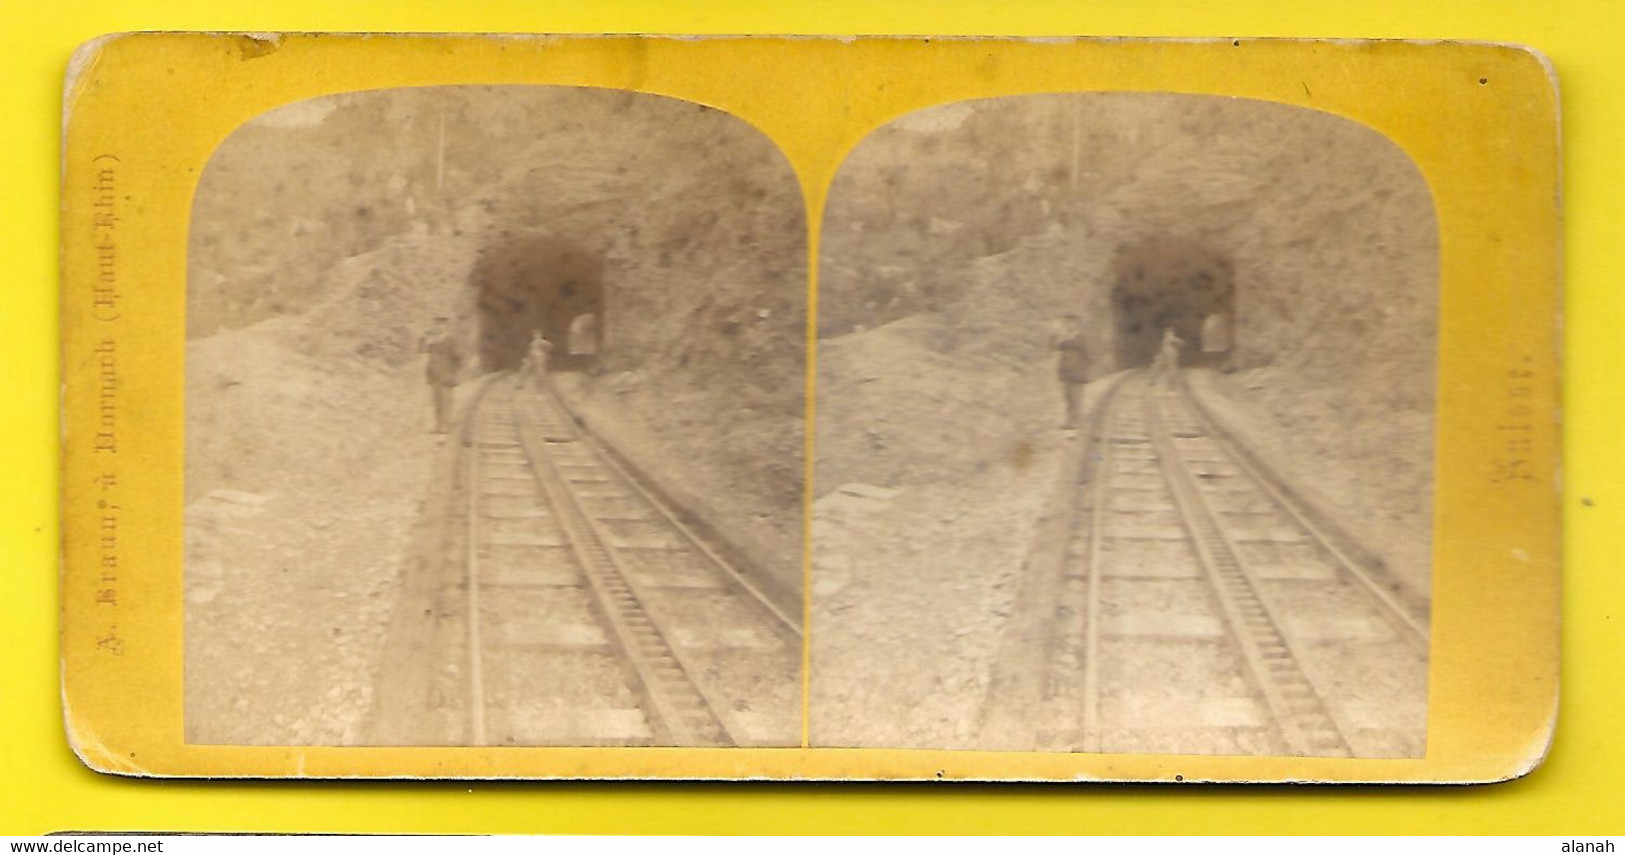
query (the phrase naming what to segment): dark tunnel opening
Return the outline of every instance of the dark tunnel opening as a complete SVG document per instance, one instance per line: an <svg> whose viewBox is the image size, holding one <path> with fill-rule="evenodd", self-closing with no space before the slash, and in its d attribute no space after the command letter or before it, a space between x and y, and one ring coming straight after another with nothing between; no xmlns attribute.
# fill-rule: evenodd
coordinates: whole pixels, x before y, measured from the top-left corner
<svg viewBox="0 0 1625 855"><path fill-rule="evenodd" d="M1185 343L1180 352L1180 365L1224 365L1234 346L1235 290L1233 266L1227 258L1201 245L1171 238L1160 238L1120 248L1114 262L1112 300L1117 364L1122 368L1151 364L1168 328Z"/></svg>
<svg viewBox="0 0 1625 855"><path fill-rule="evenodd" d="M470 285L477 290L479 356L482 368L487 372L517 369L525 359L533 333L539 330L553 346L548 364L552 370L581 370L595 365L602 350L604 325L603 262L599 257L565 241L541 236L507 240L487 247L473 269Z"/></svg>

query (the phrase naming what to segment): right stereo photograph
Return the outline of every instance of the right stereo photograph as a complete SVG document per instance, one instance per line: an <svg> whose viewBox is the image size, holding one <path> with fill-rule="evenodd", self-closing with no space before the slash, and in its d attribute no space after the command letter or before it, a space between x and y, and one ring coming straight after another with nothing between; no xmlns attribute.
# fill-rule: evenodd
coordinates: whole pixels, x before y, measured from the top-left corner
<svg viewBox="0 0 1625 855"><path fill-rule="evenodd" d="M1128 753L1406 758L1424 756L1427 721L1439 243L1433 200L1422 174L1399 146L1369 127L1327 112L1257 100L1162 93L1072 93L955 102L905 115L875 130L849 154L831 188L823 221L819 267L811 586L809 735L812 746Z"/></svg>

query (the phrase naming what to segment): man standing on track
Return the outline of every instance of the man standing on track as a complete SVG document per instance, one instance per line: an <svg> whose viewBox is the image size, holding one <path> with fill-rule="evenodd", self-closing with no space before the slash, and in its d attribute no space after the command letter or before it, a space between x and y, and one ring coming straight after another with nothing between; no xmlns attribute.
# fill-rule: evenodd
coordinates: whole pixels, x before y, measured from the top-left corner
<svg viewBox="0 0 1625 855"><path fill-rule="evenodd" d="M1081 412L1084 385L1088 380L1088 357L1082 322L1078 316L1069 314L1063 317L1063 328L1055 345L1058 352L1057 375L1062 387L1065 404L1065 417L1062 429L1074 429Z"/></svg>
<svg viewBox="0 0 1625 855"><path fill-rule="evenodd" d="M1157 354L1153 362L1153 373L1157 375L1163 388L1173 388L1175 378L1179 370L1181 351L1186 342L1179 338L1172 327L1166 327Z"/></svg>
<svg viewBox="0 0 1625 855"><path fill-rule="evenodd" d="M540 329L534 331L525 362L523 375L528 377L531 388L536 389L543 389L545 384L549 357L554 347L544 336Z"/></svg>
<svg viewBox="0 0 1625 855"><path fill-rule="evenodd" d="M461 365L461 356L449 328L449 318L442 316L435 318L433 325L420 341L419 351L427 354L426 379L432 391L435 422L434 434L448 434L452 407L452 390L457 384L457 378Z"/></svg>

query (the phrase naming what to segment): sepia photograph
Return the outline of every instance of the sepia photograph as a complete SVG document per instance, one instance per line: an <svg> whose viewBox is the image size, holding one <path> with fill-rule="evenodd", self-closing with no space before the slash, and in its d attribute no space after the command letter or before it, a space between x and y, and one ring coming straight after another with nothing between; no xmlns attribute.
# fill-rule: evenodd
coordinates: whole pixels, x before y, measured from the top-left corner
<svg viewBox="0 0 1625 855"><path fill-rule="evenodd" d="M873 131L846 158L828 195L819 254L810 635L810 736L813 746L1384 758L1424 756L1427 726L1439 238L1430 188L1406 153L1378 131L1332 113L1251 99L1160 93L1072 93L954 102L905 115Z"/></svg>
<svg viewBox="0 0 1625 855"><path fill-rule="evenodd" d="M696 103L630 91L546 86L449 86L361 91L294 103L256 117L223 139L198 180L189 236L186 315L184 707L186 742L223 745L768 746L800 745L807 243L803 196L788 161L762 133L727 113Z"/></svg>

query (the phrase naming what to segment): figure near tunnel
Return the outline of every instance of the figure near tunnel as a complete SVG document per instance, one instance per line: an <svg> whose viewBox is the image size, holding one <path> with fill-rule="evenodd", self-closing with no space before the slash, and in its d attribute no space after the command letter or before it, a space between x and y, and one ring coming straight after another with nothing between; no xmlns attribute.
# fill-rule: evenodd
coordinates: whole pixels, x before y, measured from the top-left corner
<svg viewBox="0 0 1625 855"><path fill-rule="evenodd" d="M426 379L431 391L434 415L433 434L448 434L452 408L452 391L457 384L458 375L461 368L461 356L450 330L450 318L443 316L435 318L433 324L419 341L419 351L427 354Z"/></svg>
<svg viewBox="0 0 1625 855"><path fill-rule="evenodd" d="M1055 348L1058 352L1057 376L1062 388L1065 410L1062 428L1066 430L1075 429L1081 412L1084 385L1088 380L1088 354L1082 319L1070 314L1063 317L1062 328L1055 343Z"/></svg>
<svg viewBox="0 0 1625 855"><path fill-rule="evenodd" d="M1166 327L1152 366L1153 370L1164 388L1172 388L1175 376L1179 369L1181 354L1185 341L1179 337L1172 327Z"/></svg>
<svg viewBox="0 0 1625 855"><path fill-rule="evenodd" d="M524 382L534 389L544 389L547 380L548 362L554 347L539 329L533 332L526 356L519 373Z"/></svg>

